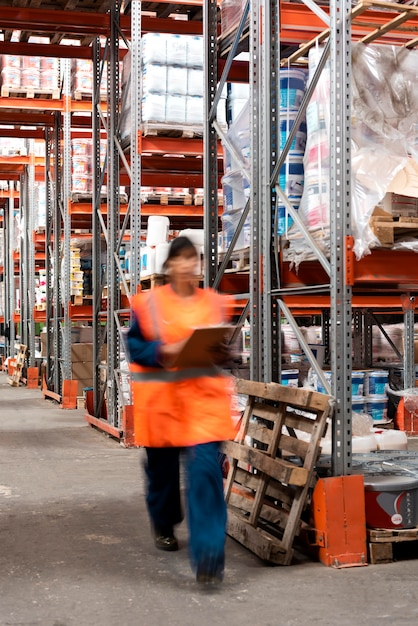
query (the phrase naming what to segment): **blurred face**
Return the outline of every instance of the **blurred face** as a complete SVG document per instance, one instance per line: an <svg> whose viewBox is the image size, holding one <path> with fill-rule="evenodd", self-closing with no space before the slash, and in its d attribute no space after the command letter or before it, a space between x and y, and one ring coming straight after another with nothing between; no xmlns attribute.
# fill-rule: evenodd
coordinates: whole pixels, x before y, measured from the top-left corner
<svg viewBox="0 0 418 626"><path fill-rule="evenodd" d="M197 254L194 249L186 249L179 255L169 260L168 266L171 280L176 281L189 281L195 278L196 274L197 258Z"/></svg>

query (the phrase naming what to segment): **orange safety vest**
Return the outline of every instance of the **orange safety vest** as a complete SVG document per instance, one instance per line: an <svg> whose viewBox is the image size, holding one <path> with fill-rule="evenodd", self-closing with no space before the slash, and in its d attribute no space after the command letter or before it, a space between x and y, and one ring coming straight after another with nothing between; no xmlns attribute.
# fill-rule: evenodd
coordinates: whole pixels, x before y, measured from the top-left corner
<svg viewBox="0 0 418 626"><path fill-rule="evenodd" d="M231 416L231 396L233 388L231 377L222 374L220 368L213 366L201 368L152 368L130 363L131 385L133 399L135 442L146 447L158 447L187 446L214 441L233 439L235 432ZM131 305L145 340L151 341L160 340L164 343L173 343L186 338L191 334L193 327L219 324L226 320L226 298L211 289L195 289L193 297L185 299L177 295L170 284L133 296Z"/></svg>

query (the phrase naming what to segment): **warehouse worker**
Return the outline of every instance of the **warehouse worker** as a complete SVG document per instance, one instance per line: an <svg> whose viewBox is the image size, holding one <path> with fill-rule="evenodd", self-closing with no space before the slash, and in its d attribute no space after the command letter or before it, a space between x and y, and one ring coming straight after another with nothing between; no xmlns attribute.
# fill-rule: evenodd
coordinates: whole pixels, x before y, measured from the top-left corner
<svg viewBox="0 0 418 626"><path fill-rule="evenodd" d="M195 327L218 325L226 321L226 298L210 289L203 289L195 287L198 256L194 244L186 237L180 236L171 242L165 267L170 280L168 284L140 293L132 298L132 323L127 335L133 399L135 432L138 443L146 448L147 460L145 469L148 481L147 505L152 525L156 548L173 552L179 547L173 528L183 520L180 492L179 460L181 452L185 462L186 502L191 563L198 582L215 583L223 580L226 518L222 473L219 461L219 447L222 440L232 439L235 433L231 417L231 381L218 367L230 355L226 347L214 350L212 363L200 368L176 368L170 366Z"/></svg>

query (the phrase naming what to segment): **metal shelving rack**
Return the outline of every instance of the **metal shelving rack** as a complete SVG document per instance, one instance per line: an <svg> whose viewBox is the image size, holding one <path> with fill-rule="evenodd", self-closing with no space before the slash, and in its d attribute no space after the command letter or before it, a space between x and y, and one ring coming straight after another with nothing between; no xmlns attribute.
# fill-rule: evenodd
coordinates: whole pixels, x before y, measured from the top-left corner
<svg viewBox="0 0 418 626"><path fill-rule="evenodd" d="M305 0L300 4L250 0L247 25L241 20L234 32L227 37L229 54L226 67L239 46L238 41L246 41L250 62L250 125L252 164L251 169L251 236L249 293L251 330L251 378L258 380L280 380L280 343L277 336L280 314L290 323L310 363L316 370L324 386L335 397L335 413L333 423L333 475L349 475L351 464L351 373L353 300L358 308L364 296L352 293L356 279L365 280L362 263L356 263L350 248L351 224L350 195L350 80L352 29L355 16L358 30L366 41L372 41L396 28L405 19L416 16L415 10L403 9L404 14L391 20L385 12L394 7L377 1L377 12L370 11L370 4L353 8L347 0L336 0L327 7ZM329 261L316 246L288 199L277 184L278 173L293 138L292 132L280 154L274 140L277 136L277 79L280 68L280 48L290 44L301 43L300 47L289 60L300 57L314 42L325 43L325 51L301 106L300 115L303 115L326 59L330 61L332 87L330 101L332 125L330 143L331 164L331 253ZM275 234L275 194L279 195L310 248L316 255L322 283L295 286L289 286L277 256L277 238ZM324 328L331 348L331 369L335 373L331 389L298 328L293 309L305 309L322 308ZM413 304L409 301L403 305L406 334L404 361L408 382L412 383L413 361L411 339L413 332ZM205 46L214 48L212 40L216 33L216 1L206 4ZM212 100L216 76L209 70L207 90ZM404 43L408 35L401 31L395 38L412 48L416 40ZM207 115L207 136L212 137L213 119ZM401 309L397 294L385 300ZM361 332L362 320L356 315L356 333ZM207 146L206 157L210 163L213 151ZM369 10L366 20L359 19L365 10ZM213 66L213 54L209 59L209 68ZM370 300L376 303L380 299L378 295ZM298 125L298 117L293 126L295 132ZM206 241L212 241L209 232Z"/></svg>

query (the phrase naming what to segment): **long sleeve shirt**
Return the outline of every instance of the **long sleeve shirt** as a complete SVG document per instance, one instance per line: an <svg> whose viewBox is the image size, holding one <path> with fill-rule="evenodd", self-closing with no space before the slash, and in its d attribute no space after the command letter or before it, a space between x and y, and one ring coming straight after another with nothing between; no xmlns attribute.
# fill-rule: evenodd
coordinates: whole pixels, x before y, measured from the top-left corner
<svg viewBox="0 0 418 626"><path fill-rule="evenodd" d="M129 355L131 361L140 365L151 367L161 367L161 363L158 361L159 355L159 347L162 342L160 341L148 341L144 339L141 329L136 318L135 317L127 333L127 344Z"/></svg>

